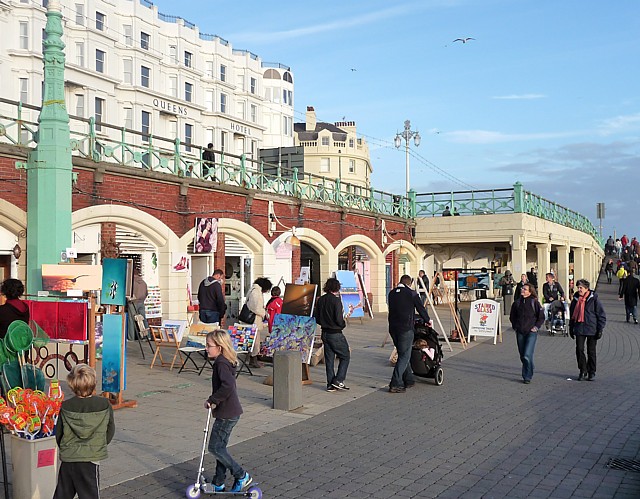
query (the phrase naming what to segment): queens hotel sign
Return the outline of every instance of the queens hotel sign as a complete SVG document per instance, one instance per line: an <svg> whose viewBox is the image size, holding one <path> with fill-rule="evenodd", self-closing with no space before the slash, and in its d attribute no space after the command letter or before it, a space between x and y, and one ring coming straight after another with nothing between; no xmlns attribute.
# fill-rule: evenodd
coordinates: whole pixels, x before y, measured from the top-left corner
<svg viewBox="0 0 640 499"><path fill-rule="evenodd" d="M152 102L154 107L158 109L163 112L175 115L186 116L188 115L188 108L165 100L154 98Z"/></svg>

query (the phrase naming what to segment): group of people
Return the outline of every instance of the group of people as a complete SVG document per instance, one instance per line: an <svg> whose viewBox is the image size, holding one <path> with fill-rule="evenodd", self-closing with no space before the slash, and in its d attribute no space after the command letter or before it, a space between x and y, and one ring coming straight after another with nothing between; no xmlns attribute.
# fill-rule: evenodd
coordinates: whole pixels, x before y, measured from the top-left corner
<svg viewBox="0 0 640 499"><path fill-rule="evenodd" d="M572 300L567 314L569 318L569 336L576 341L576 356L578 367L578 381L584 380L593 381L596 375L596 348L597 340L601 338L606 324L606 315L602 304L598 299L597 293L590 289L590 283L585 279L578 279L577 284L577 291ZM522 368L522 379L525 384L529 384L533 378L534 370L534 352L538 332L546 319L545 310L538 300L536 289L531 283L527 282L521 286L521 295L517 296L510 310L510 322L516 333L516 337ZM547 281L543 286L543 292L545 299L545 305L551 307L553 303L564 299L564 292L560 284L555 282L553 275L549 273L545 276Z"/></svg>
<svg viewBox="0 0 640 499"><path fill-rule="evenodd" d="M629 239L627 235L623 233L623 237L615 239L610 235L605 244L605 254L608 256L614 256L622 259L626 251L628 259L632 254L636 256L640 254L640 242L635 236Z"/></svg>

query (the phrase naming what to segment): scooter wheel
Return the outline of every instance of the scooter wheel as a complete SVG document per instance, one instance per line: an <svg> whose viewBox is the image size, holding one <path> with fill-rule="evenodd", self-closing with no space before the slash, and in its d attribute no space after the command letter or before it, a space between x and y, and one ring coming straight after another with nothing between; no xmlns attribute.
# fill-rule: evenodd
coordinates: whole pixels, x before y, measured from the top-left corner
<svg viewBox="0 0 640 499"><path fill-rule="evenodd" d="M196 485L192 485L186 489L186 497L189 499L196 499L200 497L201 493L200 488Z"/></svg>
<svg viewBox="0 0 640 499"><path fill-rule="evenodd" d="M434 376L435 384L440 387L443 383L444 377L444 373L442 367L438 367L435 372Z"/></svg>
<svg viewBox="0 0 640 499"><path fill-rule="evenodd" d="M252 487L248 489L248 496L252 499L262 499L262 492L260 488L256 487Z"/></svg>

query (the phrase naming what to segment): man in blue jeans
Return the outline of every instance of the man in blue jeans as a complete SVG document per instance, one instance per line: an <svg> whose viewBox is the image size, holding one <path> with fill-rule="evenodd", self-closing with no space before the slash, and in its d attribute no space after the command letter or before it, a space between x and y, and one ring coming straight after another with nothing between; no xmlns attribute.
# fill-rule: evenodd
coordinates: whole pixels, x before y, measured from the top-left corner
<svg viewBox="0 0 640 499"><path fill-rule="evenodd" d="M404 393L406 389L412 387L415 383L410 364L411 350L414 339L414 315L416 310L427 326L432 327L432 322L418 294L411 289L412 279L410 275L402 275L399 285L388 294L388 312L389 332L397 351L398 356L389 387L389 393Z"/></svg>
<svg viewBox="0 0 640 499"><path fill-rule="evenodd" d="M332 392L350 389L344 384L350 360L350 354L349 345L342 331L346 327L342 302L339 296L340 284L339 280L335 278L328 278L323 289L325 294L319 298L314 311L314 316L321 327L321 337L323 344L327 381L327 391ZM336 356L339 361L337 373L333 370Z"/></svg>
<svg viewBox="0 0 640 499"><path fill-rule="evenodd" d="M206 278L200 283L198 291L199 311L199 318L202 323L220 323L225 316L226 308L226 304L224 294L222 288L222 279L225 273L220 269L216 269L211 276Z"/></svg>

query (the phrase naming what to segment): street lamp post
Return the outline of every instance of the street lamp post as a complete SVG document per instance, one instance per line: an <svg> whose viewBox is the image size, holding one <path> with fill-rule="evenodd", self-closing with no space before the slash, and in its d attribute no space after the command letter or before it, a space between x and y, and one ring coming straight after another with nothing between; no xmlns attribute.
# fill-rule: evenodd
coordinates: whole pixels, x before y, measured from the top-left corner
<svg viewBox="0 0 640 499"><path fill-rule="evenodd" d="M398 148L402 145L402 139L404 139L405 143L406 178L406 195L408 195L410 188L410 171L409 148L409 142L412 137L417 148L420 144L421 138L419 132L411 130L410 120L406 120L404 123L404 129L402 133L397 133L394 142L395 147Z"/></svg>

